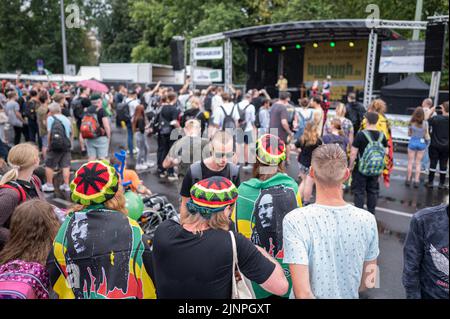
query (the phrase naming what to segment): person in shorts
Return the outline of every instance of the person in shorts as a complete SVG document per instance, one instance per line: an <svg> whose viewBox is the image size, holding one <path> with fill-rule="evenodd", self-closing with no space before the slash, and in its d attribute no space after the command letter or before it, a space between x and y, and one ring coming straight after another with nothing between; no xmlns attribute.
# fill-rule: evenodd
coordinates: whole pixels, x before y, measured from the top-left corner
<svg viewBox="0 0 450 319"><path fill-rule="evenodd" d="M60 187L61 191L70 192L69 182L70 176L71 153L70 149L62 151L52 149L52 142L50 138L49 147L45 162L46 182L42 187L43 192L53 192L54 190L53 182L54 170L62 169L64 183ZM70 120L61 113L61 106L55 102L49 105L49 115L47 119L47 126L48 136L51 136L52 128L55 121L61 121L64 127L66 137L73 141L72 134L72 129Z"/></svg>
<svg viewBox="0 0 450 319"><path fill-rule="evenodd" d="M98 159L106 159L108 156L111 133L111 129L109 120L104 111L102 104L101 96L97 94L93 94L90 99L92 104L87 110L88 113L92 113L96 114L100 133L98 137L93 138L85 140L88 157L90 161Z"/></svg>

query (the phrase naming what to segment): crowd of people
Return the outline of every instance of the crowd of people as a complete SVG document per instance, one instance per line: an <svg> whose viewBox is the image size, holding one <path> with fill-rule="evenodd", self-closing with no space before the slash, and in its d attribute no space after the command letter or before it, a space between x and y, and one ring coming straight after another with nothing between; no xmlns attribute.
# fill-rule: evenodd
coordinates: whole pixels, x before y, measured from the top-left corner
<svg viewBox="0 0 450 319"><path fill-rule="evenodd" d="M89 299L105 298L218 299L243 298L247 290L256 298L358 298L361 290L375 287L379 252L378 231L375 215L381 178L388 187L393 166L393 141L384 101L375 98L366 110L350 92L346 105L337 101L330 106L336 110L333 117L327 112L330 105L321 95L301 98L294 104L288 91L280 90L278 98L270 97L267 91L254 89L244 92L238 89L211 86L202 90L191 90L189 81L179 90L161 85L127 88L123 86L102 92L67 84L33 83L2 81L0 97L0 175L0 296L7 298L66 298ZM414 215L405 247L405 268L403 281L409 298L448 298L448 203ZM427 100L411 116L409 131L407 186L419 187L422 160L427 148L429 156L428 187L432 187L438 161L440 177L439 188L445 188L448 156L448 101L436 108L427 107ZM179 221L168 220L159 225L152 240L148 239L136 221L128 216L123 183L132 182L131 191L148 195L152 191L140 182L137 174L155 166L160 179L177 182L179 196ZM127 169L122 176L113 165L118 163L112 154L113 124L126 135ZM46 202L44 194L55 191L55 187L69 194L74 205L65 213ZM76 146L87 161L71 176L71 159ZM297 153L299 172L298 181L285 172L291 161L291 153ZM149 160L150 142L157 140L157 163ZM354 206L343 199L346 189L354 195ZM63 182L57 186L53 183L55 171L61 171ZM44 184L36 173L42 162L45 168ZM243 181L241 169L250 170L253 178ZM447 258L447 277L441 275L443 259ZM427 224L433 218L434 227Z"/></svg>

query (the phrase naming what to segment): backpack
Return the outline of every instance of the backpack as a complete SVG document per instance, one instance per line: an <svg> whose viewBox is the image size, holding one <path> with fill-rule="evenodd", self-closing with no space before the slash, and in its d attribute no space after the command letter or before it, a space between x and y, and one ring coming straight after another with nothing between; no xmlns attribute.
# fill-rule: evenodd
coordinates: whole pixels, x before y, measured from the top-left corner
<svg viewBox="0 0 450 319"><path fill-rule="evenodd" d="M131 120L131 118L129 104L132 101L128 102L123 102L118 104L116 110L116 117L119 122L123 122L121 121L127 122Z"/></svg>
<svg viewBox="0 0 450 319"><path fill-rule="evenodd" d="M93 139L103 135L104 131L100 126L98 120L97 114L95 113L88 113L83 116L81 124L80 129L81 136L85 139Z"/></svg>
<svg viewBox="0 0 450 319"><path fill-rule="evenodd" d="M194 163L190 166L191 175L191 179L193 184L197 183L202 180L204 179L202 173L201 162L199 161ZM229 176L225 176L234 183L236 183L236 181L239 176L239 169L240 169L239 165L237 165L233 163L229 163L230 166L229 171Z"/></svg>
<svg viewBox="0 0 450 319"><path fill-rule="evenodd" d="M19 259L8 263L0 267L0 299L48 299L49 295L47 287L49 284L48 276L45 267L37 263L20 261Z"/></svg>
<svg viewBox="0 0 450 319"><path fill-rule="evenodd" d="M154 117L153 128L153 132L155 133L159 133L165 135L170 134L172 130L172 126L170 125L170 121L167 120L162 114L162 110L163 106L160 106L157 110Z"/></svg>
<svg viewBox="0 0 450 319"><path fill-rule="evenodd" d="M246 119L246 112L247 108L252 104L248 104L244 109L239 108L239 106L237 106L240 119L239 120L239 127L243 130L245 130L246 124L247 124Z"/></svg>
<svg viewBox="0 0 450 319"><path fill-rule="evenodd" d="M222 109L224 116L224 118L222 124L222 130L229 129L236 129L236 124L234 119L232 115L233 115L234 111L236 105L233 105L233 107L230 113L231 114L227 114L223 106L220 106L221 110Z"/></svg>
<svg viewBox="0 0 450 319"><path fill-rule="evenodd" d="M24 202L28 199L28 196L24 189L20 184L15 181L10 181L2 185L0 185L0 189L5 188L9 189L13 189L17 194L19 198L18 205L19 205ZM35 189L41 189L41 182L37 176L33 175L31 181Z"/></svg>
<svg viewBox="0 0 450 319"><path fill-rule="evenodd" d="M367 130L362 131L369 143L366 147L363 153L362 157L360 157L358 167L360 173L366 176L377 176L381 175L385 167L385 148L382 143L384 135L381 131L378 140L373 141L370 135Z"/></svg>
<svg viewBox="0 0 450 319"><path fill-rule="evenodd" d="M37 120L36 109L36 103L34 100L30 100L29 102L28 100L25 110L25 116L30 120L35 121Z"/></svg>
<svg viewBox="0 0 450 319"><path fill-rule="evenodd" d="M289 104L286 108L288 115L288 119L287 117L288 123L291 129L293 128L293 124L295 117L296 112L295 107Z"/></svg>
<svg viewBox="0 0 450 319"><path fill-rule="evenodd" d="M313 117L313 112L310 113L308 118L305 119L305 118L301 112L300 111L296 111L298 115L298 125L297 130L295 133L295 139L297 140L302 136L305 131L306 124L312 121Z"/></svg>
<svg viewBox="0 0 450 319"><path fill-rule="evenodd" d="M81 98L78 98L72 101L72 106L74 117L77 119L82 119L84 111L84 108L81 102Z"/></svg>
<svg viewBox="0 0 450 319"><path fill-rule="evenodd" d="M55 120L54 121L50 133L50 139L49 148L51 151L62 152L69 151L71 147L71 142L69 138L67 137L65 128L63 123L59 119L54 116L51 117Z"/></svg>
<svg viewBox="0 0 450 319"><path fill-rule="evenodd" d="M205 97L204 102L204 109L209 112L211 113L212 111L212 101L213 95L209 94Z"/></svg>

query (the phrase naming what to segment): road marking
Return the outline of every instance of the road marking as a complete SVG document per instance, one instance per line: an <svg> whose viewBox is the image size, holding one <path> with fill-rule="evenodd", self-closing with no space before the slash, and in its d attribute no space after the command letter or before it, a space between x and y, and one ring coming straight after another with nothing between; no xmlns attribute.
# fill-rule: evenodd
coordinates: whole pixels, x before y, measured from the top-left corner
<svg viewBox="0 0 450 319"><path fill-rule="evenodd" d="M389 209L380 207L377 207L376 210L387 213L404 217L408 218L412 218L413 214L412 213L408 213L394 210Z"/></svg>
<svg viewBox="0 0 450 319"><path fill-rule="evenodd" d="M49 201L52 201L60 204L64 206L62 207L69 208L72 204L73 206L73 203L60 198L54 197L52 198L45 198Z"/></svg>

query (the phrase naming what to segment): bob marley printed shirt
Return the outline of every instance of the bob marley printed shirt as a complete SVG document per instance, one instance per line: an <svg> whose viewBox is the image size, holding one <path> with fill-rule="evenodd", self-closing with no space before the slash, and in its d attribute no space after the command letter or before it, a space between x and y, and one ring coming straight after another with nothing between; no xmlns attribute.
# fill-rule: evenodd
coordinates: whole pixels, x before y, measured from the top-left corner
<svg viewBox="0 0 450 319"><path fill-rule="evenodd" d="M238 189L239 196L232 217L238 231L251 240L255 244L263 248L282 265L290 285L290 289L284 297L288 298L292 285L288 266L282 263L284 255L283 244L283 231L282 233L283 220L286 214L301 206L301 200L298 194L298 186L294 179L283 173L278 173L271 178L265 181L261 181L255 178L249 180L240 185ZM253 287L257 298L265 298L271 295L254 282Z"/></svg>
<svg viewBox="0 0 450 319"><path fill-rule="evenodd" d="M83 211L70 213L61 227L55 240L47 262L52 287L55 293L62 299L114 299L155 298L155 289L149 274L151 263L151 250L142 236L143 232L137 223L120 212L105 209L101 206L95 206Z"/></svg>

